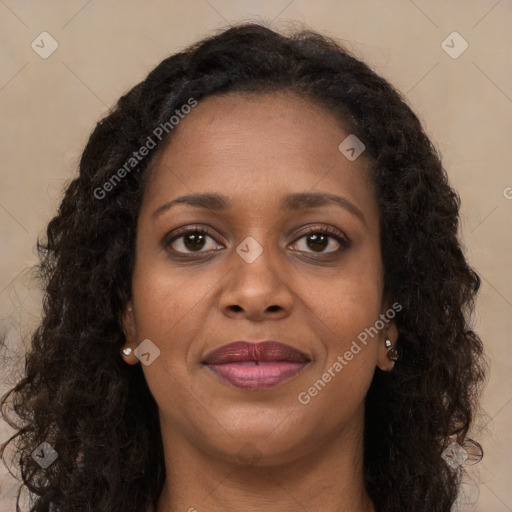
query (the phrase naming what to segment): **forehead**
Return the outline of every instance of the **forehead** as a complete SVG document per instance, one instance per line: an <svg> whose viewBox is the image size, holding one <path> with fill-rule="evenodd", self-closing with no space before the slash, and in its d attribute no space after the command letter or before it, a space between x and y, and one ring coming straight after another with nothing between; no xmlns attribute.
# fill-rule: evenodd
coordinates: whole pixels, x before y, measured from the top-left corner
<svg viewBox="0 0 512 512"><path fill-rule="evenodd" d="M290 93L282 93L260 94L230 94L206 98L179 123L163 153L173 153L173 159L182 159L185 155L188 162L204 163L205 157L213 159L212 163L229 159L231 152L237 152L239 157L245 156L244 161L250 162L256 154L261 157L261 150L276 157L284 154L290 160L308 155L308 160L315 159L320 166L327 157L337 155L340 137L348 135L341 122L325 109L310 101Z"/></svg>
<svg viewBox="0 0 512 512"><path fill-rule="evenodd" d="M152 164L152 172L145 195L146 201L167 200L182 194L194 192L217 192L234 196L258 198L264 200L281 192L303 192L307 190L318 190L337 192L367 201L372 193L368 173L368 162L363 155L354 161L349 161L337 148L350 133L337 118L324 108L307 99L286 93L267 94L231 94L209 97L201 101L175 128L168 143L158 154Z"/></svg>

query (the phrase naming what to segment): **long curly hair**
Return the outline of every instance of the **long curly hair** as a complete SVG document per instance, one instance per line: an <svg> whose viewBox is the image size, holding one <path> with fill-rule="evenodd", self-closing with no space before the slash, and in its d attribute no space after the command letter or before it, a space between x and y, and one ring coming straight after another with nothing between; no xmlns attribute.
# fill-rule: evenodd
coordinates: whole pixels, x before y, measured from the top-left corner
<svg viewBox="0 0 512 512"><path fill-rule="evenodd" d="M367 492L380 512L448 512L455 501L463 472L451 468L440 455L454 439L462 445L473 423L478 397L487 373L481 340L470 325L480 279L465 259L458 238L460 197L450 186L440 156L402 95L335 39L304 29L285 36L259 24L242 24L217 33L163 60L145 79L121 97L116 105L95 127L81 157L78 176L68 186L56 216L49 222L44 240L38 243L44 290L42 321L30 340L23 378L1 398L2 416L17 432L1 446L1 456L12 441L23 481L18 492L17 510L24 485L32 497L30 511L139 512L155 506L166 476L157 407L139 365L127 366L118 354L125 341L120 318L131 292L137 217L151 161L173 132L156 141L158 146L118 183L110 179L147 141L156 128L190 100L226 93L255 94L280 91L293 93L327 109L364 143L379 207L386 297L403 305L396 317L401 358L391 373L376 369L366 400L364 443L364 473ZM58 453L55 463L43 470L30 455L44 441ZM100 194L109 179L114 185ZM16 418L6 412L9 404Z"/></svg>

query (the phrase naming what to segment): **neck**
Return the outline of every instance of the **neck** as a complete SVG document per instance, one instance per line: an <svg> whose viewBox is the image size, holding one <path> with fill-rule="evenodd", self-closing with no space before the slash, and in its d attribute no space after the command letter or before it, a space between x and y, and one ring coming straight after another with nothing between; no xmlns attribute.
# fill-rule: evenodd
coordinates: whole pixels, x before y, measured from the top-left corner
<svg viewBox="0 0 512 512"><path fill-rule="evenodd" d="M166 460L167 478L158 502L156 512L238 512L242 510L246 512L295 512L299 510L321 510L325 512L376 512L364 488L362 457L363 450L361 428L351 433L345 432L333 437L334 441L319 445L317 440L305 447L302 455L285 463L273 464L269 461L263 462L263 457L252 466L222 459L220 456L199 451L192 443L176 442L178 432L163 436ZM170 432L163 427L162 432Z"/></svg>

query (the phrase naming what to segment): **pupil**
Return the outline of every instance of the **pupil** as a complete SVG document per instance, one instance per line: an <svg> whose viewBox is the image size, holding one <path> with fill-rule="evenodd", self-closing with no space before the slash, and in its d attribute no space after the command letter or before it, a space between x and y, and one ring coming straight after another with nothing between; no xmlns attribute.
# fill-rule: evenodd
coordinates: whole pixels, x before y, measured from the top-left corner
<svg viewBox="0 0 512 512"><path fill-rule="evenodd" d="M184 242L185 246L190 250L196 250L201 249L204 244L204 235L200 233L191 233L186 236Z"/></svg>
<svg viewBox="0 0 512 512"><path fill-rule="evenodd" d="M308 235L308 248L309 247L314 250L318 249L320 250L324 250L328 243L328 239L326 236L319 234ZM311 242L310 244L309 242L310 240Z"/></svg>

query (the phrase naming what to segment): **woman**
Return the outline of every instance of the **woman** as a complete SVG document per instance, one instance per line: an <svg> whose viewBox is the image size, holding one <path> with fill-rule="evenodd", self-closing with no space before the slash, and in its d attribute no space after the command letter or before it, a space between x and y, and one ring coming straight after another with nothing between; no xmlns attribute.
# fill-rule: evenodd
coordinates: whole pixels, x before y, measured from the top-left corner
<svg viewBox="0 0 512 512"><path fill-rule="evenodd" d="M463 473L455 449L463 450L484 374L481 341L468 324L480 280L465 260L457 237L459 198L449 185L439 157L416 117L394 88L334 41L308 30L286 37L259 25L247 24L228 29L162 61L144 80L121 98L112 112L98 123L82 155L79 175L68 187L57 216L49 223L46 242L39 246L46 289L43 318L27 357L26 376L10 393L21 425L15 438L24 482L35 498L31 511L312 511L391 512L450 511Z"/></svg>

